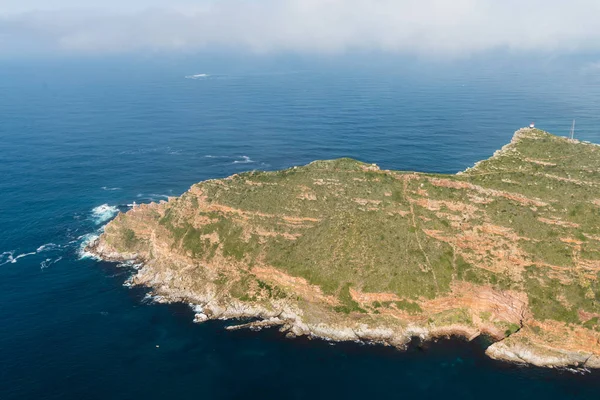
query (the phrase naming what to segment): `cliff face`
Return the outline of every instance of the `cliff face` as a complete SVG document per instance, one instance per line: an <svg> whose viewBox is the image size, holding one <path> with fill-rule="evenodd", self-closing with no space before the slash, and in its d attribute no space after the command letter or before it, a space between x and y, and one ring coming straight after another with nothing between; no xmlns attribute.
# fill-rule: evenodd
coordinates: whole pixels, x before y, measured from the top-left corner
<svg viewBox="0 0 600 400"><path fill-rule="evenodd" d="M486 350L490 357L545 366L600 366L600 146L572 141L533 129L518 130L511 142L489 159L455 176L381 170L376 166L348 159L314 162L308 165L275 172L251 172L198 183L180 197L158 204L141 205L115 218L89 250L105 259L115 261L134 260L143 263L132 282L149 286L166 300L196 303L196 321L218 318L259 317L251 326L279 325L289 335L311 335L336 340L366 340L402 347L415 335L425 339L456 334L471 338L485 333L498 340Z"/></svg>

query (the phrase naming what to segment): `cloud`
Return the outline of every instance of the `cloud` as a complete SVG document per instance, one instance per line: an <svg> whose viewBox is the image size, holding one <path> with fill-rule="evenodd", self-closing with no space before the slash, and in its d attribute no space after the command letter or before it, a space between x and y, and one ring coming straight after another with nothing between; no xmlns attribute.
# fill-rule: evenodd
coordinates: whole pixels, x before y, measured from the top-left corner
<svg viewBox="0 0 600 400"><path fill-rule="evenodd" d="M128 7L120 7L116 1L88 2L87 7L71 8L71 0L53 2L54 8L42 7L42 2L29 0L30 9L27 2L0 17L0 51L51 51L108 53L138 51L195 51L210 48L242 49L257 52L273 52L284 51L318 53L336 53L357 50L373 50L396 53L459 56L499 49L520 52L530 51L559 53L583 51L596 51L600 49L600 25L596 22L600 11L600 2L596 0L502 0L247 0L189 1L171 5L163 0L149 2L131 1Z"/></svg>

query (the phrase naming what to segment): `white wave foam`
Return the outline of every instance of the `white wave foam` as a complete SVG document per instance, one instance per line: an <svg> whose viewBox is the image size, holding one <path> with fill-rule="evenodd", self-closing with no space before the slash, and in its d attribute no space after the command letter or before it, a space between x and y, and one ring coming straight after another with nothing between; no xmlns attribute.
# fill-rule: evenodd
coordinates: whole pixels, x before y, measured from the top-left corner
<svg viewBox="0 0 600 400"><path fill-rule="evenodd" d="M204 311L202 306L198 304L189 303L190 308L196 313L202 313Z"/></svg>
<svg viewBox="0 0 600 400"><path fill-rule="evenodd" d="M160 194L150 194L149 196L152 198L161 198L168 199L169 197L168 195Z"/></svg>
<svg viewBox="0 0 600 400"><path fill-rule="evenodd" d="M48 258L47 258L43 261L42 261L40 265L41 269L43 269L47 268L52 265L62 260L64 258L61 256L56 259Z"/></svg>
<svg viewBox="0 0 600 400"><path fill-rule="evenodd" d="M185 76L186 79L202 79L211 76L205 73L200 73L202 74L197 74Z"/></svg>
<svg viewBox="0 0 600 400"><path fill-rule="evenodd" d="M100 189L107 191L114 191L121 190L121 188L117 187L108 187L104 186Z"/></svg>
<svg viewBox="0 0 600 400"><path fill-rule="evenodd" d="M23 253L15 256L16 250L6 251L0 254L0 266L11 263L17 263L19 259L44 252L53 250L61 248L62 246L52 243L48 243L38 247L35 251Z"/></svg>
<svg viewBox="0 0 600 400"><path fill-rule="evenodd" d="M148 304L152 303L154 299L152 294L150 293L146 293L141 301L143 303Z"/></svg>
<svg viewBox="0 0 600 400"><path fill-rule="evenodd" d="M30 253L25 253L15 256L11 262L14 263L18 260L18 259L23 258L28 256L37 254L37 252L28 252Z"/></svg>
<svg viewBox="0 0 600 400"><path fill-rule="evenodd" d="M118 267L123 268L135 268L138 264L133 260L127 260L120 262L118 265Z"/></svg>
<svg viewBox="0 0 600 400"><path fill-rule="evenodd" d="M106 222L115 216L119 211L118 207L107 205L109 204L103 204L92 209L92 220L98 225L102 224Z"/></svg>
<svg viewBox="0 0 600 400"><path fill-rule="evenodd" d="M214 155L206 155L203 157L208 158L223 159L227 159L238 158L233 156L232 156Z"/></svg>
<svg viewBox="0 0 600 400"><path fill-rule="evenodd" d="M153 293L145 293L143 300L142 298L142 303L146 304L159 303L163 303L167 301L164 297L164 296L152 294Z"/></svg>
<svg viewBox="0 0 600 400"><path fill-rule="evenodd" d="M152 202L157 202L160 200L168 200L170 196L165 194L160 194L152 193L148 194L142 193L137 193L136 197L143 200L148 200ZM127 204L127 206L132 207L135 205L135 202L131 204Z"/></svg>
<svg viewBox="0 0 600 400"><path fill-rule="evenodd" d="M4 265L8 263L12 262L14 254L15 251L13 250L11 251L6 251L1 254L0 255L0 266Z"/></svg>
<svg viewBox="0 0 600 400"><path fill-rule="evenodd" d="M197 304L189 303L190 308L193 310L194 314L194 318L193 322L196 323L200 323L204 322L208 320L208 316L204 313L204 310L202 306Z"/></svg>
<svg viewBox="0 0 600 400"><path fill-rule="evenodd" d="M573 374L585 375L590 373L591 371L587 368L586 367L580 368L575 368L565 367L564 370Z"/></svg>
<svg viewBox="0 0 600 400"><path fill-rule="evenodd" d="M10 263L16 263L20 259L28 256L37 254L37 252L35 252L23 253L16 256L14 256L15 252L14 250L10 251L7 251L0 254L0 266Z"/></svg>
<svg viewBox="0 0 600 400"><path fill-rule="evenodd" d="M233 161L233 164L242 164L249 163L253 163L256 161L253 161L250 157L246 156L242 156L238 158L242 158L239 160L237 160Z"/></svg>
<svg viewBox="0 0 600 400"><path fill-rule="evenodd" d="M99 235L96 233L90 233L80 237L81 242L80 243L78 251L78 256L80 260L83 259L92 258L98 260L100 259L96 255L86 251L86 247L91 243L98 239Z"/></svg>
<svg viewBox="0 0 600 400"><path fill-rule="evenodd" d="M58 248L62 247L58 245L53 243L49 243L42 245L37 248L36 251L38 253L45 251L53 250L57 248Z"/></svg>
<svg viewBox="0 0 600 400"><path fill-rule="evenodd" d="M206 158L216 159L220 159L235 160L231 163L235 164L248 163L252 163L256 162L253 160L248 156L244 155L240 156L216 155L209 155L211 154L203 156Z"/></svg>

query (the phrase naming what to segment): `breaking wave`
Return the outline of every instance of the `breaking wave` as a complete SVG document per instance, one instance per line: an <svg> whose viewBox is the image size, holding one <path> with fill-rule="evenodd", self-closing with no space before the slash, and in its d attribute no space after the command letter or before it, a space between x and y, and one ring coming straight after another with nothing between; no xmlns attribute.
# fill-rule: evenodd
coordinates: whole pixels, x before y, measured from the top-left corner
<svg viewBox="0 0 600 400"><path fill-rule="evenodd" d="M36 250L36 252L39 253L43 251L52 250L56 249L61 247L62 246L53 243L50 243L39 246Z"/></svg>
<svg viewBox="0 0 600 400"><path fill-rule="evenodd" d="M70 244L74 243L78 246L76 252L79 259L93 258L98 259L94 254L90 253L85 250L88 245L97 239L104 230L104 224L110 220L122 210L129 206L122 205L118 206L113 206L106 204L101 205L93 208L89 217L93 221L95 225L99 225L95 232L88 233L80 236L75 240L69 242Z"/></svg>
<svg viewBox="0 0 600 400"><path fill-rule="evenodd" d="M85 259L89 258L98 259L95 255L87 251L86 252L86 247L91 243L98 239L99 235L98 233L90 233L84 235L79 238L80 240L79 248L77 252L79 259Z"/></svg>
<svg viewBox="0 0 600 400"><path fill-rule="evenodd" d="M152 293L146 293L141 301L144 304L162 303L166 300L163 296L159 295L156 295Z"/></svg>
<svg viewBox="0 0 600 400"><path fill-rule="evenodd" d="M215 159L219 159L234 160L230 163L234 164L238 164L253 163L256 162L250 158L251 157L245 155L239 156L216 155L209 155L211 154L203 156L206 158Z"/></svg>
<svg viewBox="0 0 600 400"><path fill-rule="evenodd" d="M94 232L88 233L77 237L71 236L71 240L57 244L52 242L40 245L35 250L20 252L20 249L5 251L0 254L0 266L8 264L15 264L25 257L34 256L38 254L46 253L43 258L39 257L36 262L40 263L41 269L45 269L59 262L71 252L75 252L79 259L92 258L97 258L85 250L88 245L97 239L104 229L104 224L112 218L121 210L127 206L111 206L107 204L103 204L92 209L87 219L91 221L98 226ZM119 188L107 188L107 190L115 190Z"/></svg>
<svg viewBox="0 0 600 400"><path fill-rule="evenodd" d="M134 286L134 276L130 276L130 277L126 279L126 280L123 284L124 287L126 287L130 288Z"/></svg>
<svg viewBox="0 0 600 400"><path fill-rule="evenodd" d="M0 253L0 266L8 264L15 264L23 258L45 253L44 258L40 257L35 261L39 263L42 270L60 261L73 251L77 255L78 259L92 258L97 259L95 255L85 250L87 246L98 238L104 232L105 223L115 216L120 210L125 210L128 206L123 205L117 206L112 206L107 204L103 204L93 208L87 217L87 221L91 221L96 225L96 229L92 232L75 237L69 235L71 240L66 241L58 244L52 242L40 245L34 250L23 252L19 249L7 251ZM167 195L153 194L149 196L160 198L168 198ZM106 188L106 190L116 190L119 188Z"/></svg>
<svg viewBox="0 0 600 400"><path fill-rule="evenodd" d="M234 163L232 164L242 164L248 163L252 163L256 162L249 157L247 156L242 156L237 158L241 158L232 162Z"/></svg>
<svg viewBox="0 0 600 400"><path fill-rule="evenodd" d="M49 243L40 246L34 251L22 253L15 255L16 250L6 251L0 254L0 266L5 265L10 263L15 264L21 259L30 256L42 253L48 251L56 250L61 248L61 246L53 243Z"/></svg>
<svg viewBox="0 0 600 400"><path fill-rule="evenodd" d="M92 209L92 214L91 218L97 226L106 222L115 216L120 210L115 206L111 206L107 204L103 204Z"/></svg>
<svg viewBox="0 0 600 400"><path fill-rule="evenodd" d="M196 313L200 313L204 312L204 310L202 306L198 304L190 303L189 302L189 307Z"/></svg>
<svg viewBox="0 0 600 400"><path fill-rule="evenodd" d="M117 187L108 187L104 186L100 189L107 191L114 191L121 190L121 188Z"/></svg>
<svg viewBox="0 0 600 400"><path fill-rule="evenodd" d="M147 200L151 202L158 202L161 200L168 200L171 196L166 194L162 194L150 193L149 194L143 193L139 193L135 196L139 199L143 200ZM136 204L134 203L130 203L132 204L127 204L128 207L132 207Z"/></svg>
<svg viewBox="0 0 600 400"><path fill-rule="evenodd" d="M62 260L64 258L61 256L56 259L48 258L47 258L43 261L42 261L40 265L41 269L43 269L47 268L52 265Z"/></svg>
<svg viewBox="0 0 600 400"><path fill-rule="evenodd" d="M11 251L7 251L0 254L0 266L10 263L17 263L18 260L25 257L32 255L37 254L36 252L32 252L20 254L15 256L15 251L13 250Z"/></svg>

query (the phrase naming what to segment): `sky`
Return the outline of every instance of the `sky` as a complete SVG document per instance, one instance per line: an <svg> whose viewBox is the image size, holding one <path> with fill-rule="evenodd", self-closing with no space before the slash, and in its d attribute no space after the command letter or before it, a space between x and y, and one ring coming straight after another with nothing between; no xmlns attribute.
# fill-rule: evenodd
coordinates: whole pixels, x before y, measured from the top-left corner
<svg viewBox="0 0 600 400"><path fill-rule="evenodd" d="M158 51L163 52L194 52L209 49L224 49L266 53L284 52L334 54L365 50L442 57L461 57L498 50L519 53L529 52L559 54L598 52L600 46L600 0L301 0L0 0L0 56L50 52L98 54Z"/></svg>

